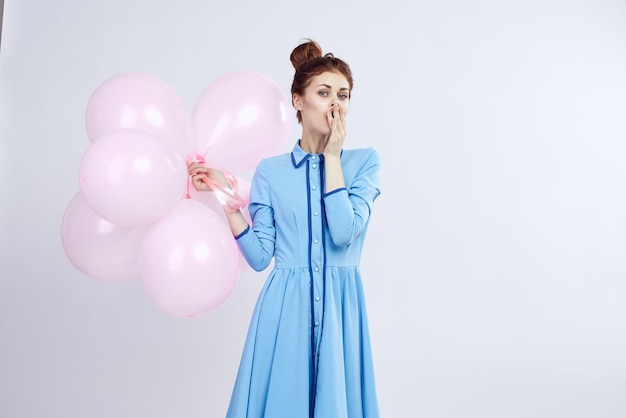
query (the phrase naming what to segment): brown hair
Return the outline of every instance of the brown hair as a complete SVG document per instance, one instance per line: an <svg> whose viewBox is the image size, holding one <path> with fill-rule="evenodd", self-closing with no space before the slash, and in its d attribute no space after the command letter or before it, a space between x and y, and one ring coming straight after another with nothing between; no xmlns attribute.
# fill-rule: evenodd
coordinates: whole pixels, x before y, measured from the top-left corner
<svg viewBox="0 0 626 418"><path fill-rule="evenodd" d="M350 94L353 87L353 81L351 71L347 63L330 53L323 55L320 45L308 38L306 41L295 48L290 55L290 59L295 69L295 73L291 89L292 101L293 105L293 95L297 94L303 97L305 89L309 86L312 78L325 72L330 71L337 72L345 76L349 84ZM301 113L298 110L297 115L298 123L302 121Z"/></svg>

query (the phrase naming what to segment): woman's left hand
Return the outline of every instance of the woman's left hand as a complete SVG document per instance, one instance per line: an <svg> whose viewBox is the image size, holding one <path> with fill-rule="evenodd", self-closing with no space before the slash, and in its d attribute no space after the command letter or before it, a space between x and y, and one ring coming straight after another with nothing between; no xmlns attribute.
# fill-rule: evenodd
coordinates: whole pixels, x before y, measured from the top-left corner
<svg viewBox="0 0 626 418"><path fill-rule="evenodd" d="M339 104L332 104L327 111L327 118L330 129L330 133L326 140L326 141L323 153L325 157L338 157L340 156L346 134L346 130L345 113Z"/></svg>

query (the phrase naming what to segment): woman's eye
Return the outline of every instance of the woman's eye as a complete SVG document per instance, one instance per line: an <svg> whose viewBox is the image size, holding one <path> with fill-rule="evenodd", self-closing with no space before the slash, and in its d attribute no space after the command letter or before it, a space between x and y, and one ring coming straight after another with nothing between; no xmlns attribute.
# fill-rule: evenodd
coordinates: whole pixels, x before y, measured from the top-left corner
<svg viewBox="0 0 626 418"><path fill-rule="evenodd" d="M319 94L320 95L324 97L325 97L329 94L328 93L327 91L320 91Z"/></svg>
<svg viewBox="0 0 626 418"><path fill-rule="evenodd" d="M345 100L349 98L348 94L342 93L340 93L339 96L340 99Z"/></svg>

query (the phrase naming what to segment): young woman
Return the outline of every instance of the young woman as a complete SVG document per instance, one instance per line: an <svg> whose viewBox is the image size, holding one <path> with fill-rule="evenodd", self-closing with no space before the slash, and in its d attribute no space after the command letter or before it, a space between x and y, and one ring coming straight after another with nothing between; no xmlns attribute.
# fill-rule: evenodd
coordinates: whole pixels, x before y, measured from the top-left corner
<svg viewBox="0 0 626 418"><path fill-rule="evenodd" d="M366 312L359 266L360 257L374 201L379 194L379 156L374 149L343 150L346 133L346 116L353 84L350 68L346 63L330 54L323 55L319 44L309 41L296 47L290 57L295 70L291 93L298 120L302 126L302 136L290 153L260 161L253 179L248 208L254 225L250 227L239 210L225 209L231 229L246 260L257 271L265 269L274 256L274 266L260 295L252 318L227 416L231 418L379 418ZM192 163L189 168L196 190L210 190L206 180L228 184L221 171Z"/></svg>

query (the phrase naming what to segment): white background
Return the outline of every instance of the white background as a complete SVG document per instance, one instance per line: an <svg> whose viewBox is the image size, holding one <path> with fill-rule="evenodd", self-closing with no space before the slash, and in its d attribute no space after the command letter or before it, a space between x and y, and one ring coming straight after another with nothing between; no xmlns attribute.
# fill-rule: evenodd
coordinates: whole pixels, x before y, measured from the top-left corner
<svg viewBox="0 0 626 418"><path fill-rule="evenodd" d="M431 1L316 1L6 0L0 58L0 164L2 200L0 218L0 417L78 417L215 418L224 416L253 305L267 272L246 271L229 301L213 315L195 320L178 319L161 311L148 299L139 281L116 283L97 281L82 275L67 261L59 238L63 211L78 190L78 165L89 143L83 120L88 99L98 85L109 77L127 71L147 72L164 80L178 91L190 110L206 84L231 71L250 70L267 74L288 92L293 73L288 54L306 36L350 63L355 77L347 147L375 146L381 154L383 191L375 209L362 264L368 304L382 417L467 418L565 417L624 418L626 414L626 4L623 0ZM293 141L300 134L294 122Z"/></svg>

